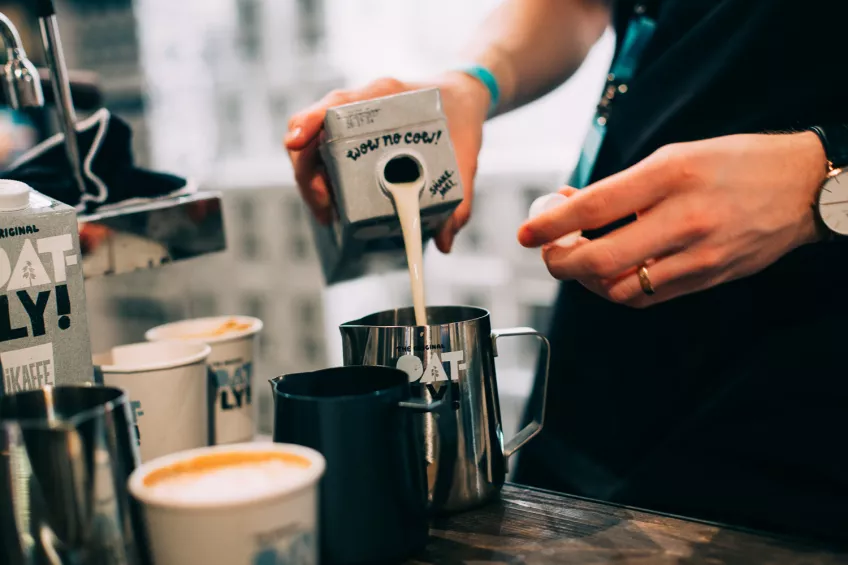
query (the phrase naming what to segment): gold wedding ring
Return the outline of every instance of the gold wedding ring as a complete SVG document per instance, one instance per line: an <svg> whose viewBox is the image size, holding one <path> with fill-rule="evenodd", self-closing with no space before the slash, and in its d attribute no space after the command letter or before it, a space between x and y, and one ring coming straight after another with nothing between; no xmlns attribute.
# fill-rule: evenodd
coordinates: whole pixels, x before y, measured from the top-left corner
<svg viewBox="0 0 848 565"><path fill-rule="evenodd" d="M639 268L638 273L639 280L640 284L642 290L646 295L651 296L655 294L655 290L653 286L649 277L647 266L644 265Z"/></svg>

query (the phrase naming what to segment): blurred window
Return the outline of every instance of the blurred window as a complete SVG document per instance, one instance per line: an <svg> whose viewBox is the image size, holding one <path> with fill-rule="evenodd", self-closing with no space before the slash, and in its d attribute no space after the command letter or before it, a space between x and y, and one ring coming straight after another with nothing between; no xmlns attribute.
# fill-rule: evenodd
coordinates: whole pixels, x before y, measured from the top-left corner
<svg viewBox="0 0 848 565"><path fill-rule="evenodd" d="M293 258L300 262L304 262L312 257L312 247L313 243L308 238L301 234L293 234L291 237L291 250Z"/></svg>
<svg viewBox="0 0 848 565"><path fill-rule="evenodd" d="M215 294L192 291L189 295L191 317L197 317L214 316L219 314L218 309L218 300Z"/></svg>
<svg viewBox="0 0 848 565"><path fill-rule="evenodd" d="M301 297L298 302L298 317L300 323L307 327L312 327L316 325L318 321L318 314L319 308L316 300L312 297Z"/></svg>
<svg viewBox="0 0 848 565"><path fill-rule="evenodd" d="M288 121L293 110L290 103L290 93L276 93L271 96L271 118L274 130L273 134L275 139L283 139L288 131Z"/></svg>
<svg viewBox="0 0 848 565"><path fill-rule="evenodd" d="M240 221L247 225L249 225L256 220L255 207L256 202L253 198L245 197L237 199L237 204L235 207L238 213Z"/></svg>
<svg viewBox="0 0 848 565"><path fill-rule="evenodd" d="M261 319L265 319L265 298L263 295L256 293L245 293L242 297L242 311L244 315L251 316Z"/></svg>
<svg viewBox="0 0 848 565"><path fill-rule="evenodd" d="M303 360L310 364L322 363L322 351L321 346L318 340L311 336L305 335L300 339L300 345L303 355Z"/></svg>
<svg viewBox="0 0 848 565"><path fill-rule="evenodd" d="M227 94L222 96L219 102L218 113L219 132L218 139L218 152L219 156L231 156L240 153L244 143L242 136L242 104L238 93Z"/></svg>
<svg viewBox="0 0 848 565"><path fill-rule="evenodd" d="M257 0L237 0L237 16L240 46L243 55L247 60L254 61L259 60L262 56L262 26L260 2Z"/></svg>
<svg viewBox="0 0 848 565"><path fill-rule="evenodd" d="M297 0L297 4L299 16L299 34L301 42L307 52L313 52L318 49L322 40L324 34L323 17L323 10L320 0Z"/></svg>
<svg viewBox="0 0 848 565"><path fill-rule="evenodd" d="M248 231L241 236L239 251L240 258L249 261L255 261L260 259L262 254L262 244L256 232L252 231Z"/></svg>
<svg viewBox="0 0 848 565"><path fill-rule="evenodd" d="M461 300L459 304L469 306L473 306L489 310L489 301L485 292L474 290L467 290L460 295Z"/></svg>

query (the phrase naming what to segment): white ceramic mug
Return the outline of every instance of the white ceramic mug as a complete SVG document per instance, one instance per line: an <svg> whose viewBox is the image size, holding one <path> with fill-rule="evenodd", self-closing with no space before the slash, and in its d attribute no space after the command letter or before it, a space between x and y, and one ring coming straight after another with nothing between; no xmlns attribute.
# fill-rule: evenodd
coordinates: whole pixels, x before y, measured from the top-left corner
<svg viewBox="0 0 848 565"><path fill-rule="evenodd" d="M102 374L103 384L127 390L130 401L142 461L180 451L209 445L212 438L212 419L210 415L210 395L214 394L210 386L210 376L206 364L211 348L203 342L179 341L153 343L146 342L116 347L111 351L93 356L94 363Z"/></svg>
<svg viewBox="0 0 848 565"><path fill-rule="evenodd" d="M217 378L218 389L215 411L215 444L226 444L243 442L252 440L255 433L255 408L253 404L253 373L257 336L263 326L262 321L254 317L242 316L222 316L187 320L167 324L150 329L145 333L145 338L150 341L182 339L201 340L213 348L207 362Z"/></svg>
<svg viewBox="0 0 848 565"><path fill-rule="evenodd" d="M141 465L129 478L129 491L142 505L152 560L158 565L185 565L192 564L215 565L314 565L318 564L317 487L325 469L325 460L318 452L302 446L274 443L246 443L198 449L168 456ZM259 475L251 475L249 467L269 462L282 461L282 468L254 469ZM226 476L212 473L230 468L234 470ZM169 480L175 481L170 486L162 484Z"/></svg>

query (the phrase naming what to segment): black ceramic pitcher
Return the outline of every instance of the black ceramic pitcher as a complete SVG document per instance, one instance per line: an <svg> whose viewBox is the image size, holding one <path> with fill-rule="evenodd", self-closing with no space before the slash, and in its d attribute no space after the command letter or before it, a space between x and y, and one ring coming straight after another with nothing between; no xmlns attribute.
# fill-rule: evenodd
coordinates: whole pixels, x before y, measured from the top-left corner
<svg viewBox="0 0 848 565"><path fill-rule="evenodd" d="M444 400L430 403L411 398L408 377L402 370L384 367L339 367L314 372L285 375L271 381L275 400L274 441L308 446L322 453L327 462L327 470L321 484L320 527L321 563L328 565L358 565L402 562L424 548L428 539L429 521L426 464L416 413L429 412L439 408Z"/></svg>

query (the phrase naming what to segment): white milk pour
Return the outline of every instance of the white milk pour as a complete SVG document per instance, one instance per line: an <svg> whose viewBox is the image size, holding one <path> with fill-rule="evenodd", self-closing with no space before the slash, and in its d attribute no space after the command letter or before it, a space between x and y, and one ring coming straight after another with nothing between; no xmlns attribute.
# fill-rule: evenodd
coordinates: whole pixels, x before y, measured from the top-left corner
<svg viewBox="0 0 848 565"><path fill-rule="evenodd" d="M401 226L409 271L416 325L421 326L427 325L426 307L423 274L423 252L419 198L425 182L425 178L418 162L410 156L402 155L393 158L387 163L383 171L382 180L383 187L392 198Z"/></svg>

